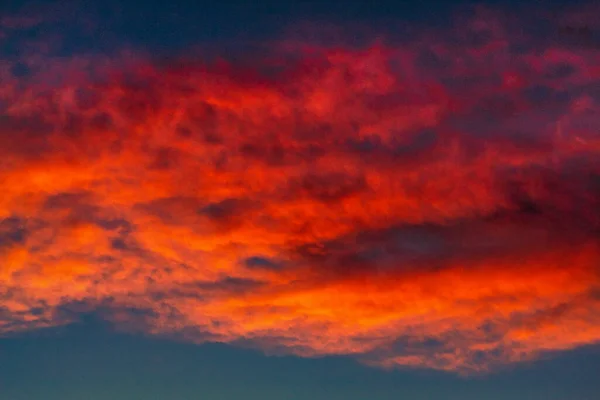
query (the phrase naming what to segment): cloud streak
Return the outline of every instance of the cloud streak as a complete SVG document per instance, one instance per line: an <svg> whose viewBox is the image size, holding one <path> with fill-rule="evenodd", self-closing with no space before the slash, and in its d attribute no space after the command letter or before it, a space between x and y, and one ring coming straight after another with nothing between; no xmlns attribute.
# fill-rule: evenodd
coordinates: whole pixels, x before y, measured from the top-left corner
<svg viewBox="0 0 600 400"><path fill-rule="evenodd" d="M478 371L600 341L600 91L600 53L597 49L547 43L543 37L510 31L511 21L481 10L441 36L424 30L414 40L391 44L381 40L364 48L283 42L268 58L250 59L252 67L175 59L159 62L143 55L50 57L10 60L0 64L0 334L72 322L78 313L63 312L76 303L88 310L99 309L116 327L199 342L220 341L305 356L345 354L379 367L411 366L460 371ZM290 59L289 46L301 53Z"/></svg>

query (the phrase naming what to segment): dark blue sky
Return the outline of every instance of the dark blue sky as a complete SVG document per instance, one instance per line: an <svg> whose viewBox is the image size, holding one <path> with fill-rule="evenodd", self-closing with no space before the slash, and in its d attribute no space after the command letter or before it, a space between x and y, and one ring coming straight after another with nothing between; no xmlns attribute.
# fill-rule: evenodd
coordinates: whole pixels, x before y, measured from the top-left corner
<svg viewBox="0 0 600 400"><path fill-rule="evenodd" d="M3 398L14 400L81 400L160 400L165 399L188 400L198 399L231 400L243 399L254 400L304 399L327 400L389 400L401 398L413 400L439 399L456 400L505 400L594 400L600 390L597 373L600 362L600 348L585 348L547 360L512 367L491 375L465 378L454 374L426 371L384 371L363 366L348 358L336 357L305 359L294 357L268 357L259 352L217 344L196 345L115 333L93 317L86 317L82 323L65 328L57 328L0 340L0 388Z"/></svg>
<svg viewBox="0 0 600 400"><path fill-rule="evenodd" d="M405 0L383 0L375 3L359 0L339 2L333 1L303 0L287 1L267 0L255 2L241 0L214 2L177 0L168 2L132 0L126 2L82 0L25 2L14 0L7 0L2 7L6 10L42 10L60 19L60 27L67 42L75 46L72 50L88 50L94 47L117 47L125 43L154 51L171 52L180 51L190 45L224 43L240 47L254 41L271 40L278 35L287 34L300 23L325 24L345 27L361 25L392 36L404 31L406 25L438 27L451 21L454 15L474 5L486 5L505 10L529 8L518 1L506 0L488 0L484 1L460 0L451 1L431 0L421 2ZM543 1L545 10L553 10L557 13L574 8L578 2L562 0ZM81 24L93 24L93 31L81 32ZM353 41L349 36L348 43Z"/></svg>

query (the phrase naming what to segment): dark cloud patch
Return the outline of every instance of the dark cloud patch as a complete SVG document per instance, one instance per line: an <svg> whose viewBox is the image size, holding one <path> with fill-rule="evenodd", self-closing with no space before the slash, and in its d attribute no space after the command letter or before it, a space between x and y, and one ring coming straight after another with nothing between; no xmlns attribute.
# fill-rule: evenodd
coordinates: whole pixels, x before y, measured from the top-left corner
<svg viewBox="0 0 600 400"><path fill-rule="evenodd" d="M123 90L123 95L118 101L118 110L127 119L133 121L144 121L153 114L159 112L164 101L164 97L161 92L160 84L151 80L151 77L129 74L124 77Z"/></svg>
<svg viewBox="0 0 600 400"><path fill-rule="evenodd" d="M185 285L184 287L196 289L200 290L200 294L205 293L206 295L211 294L222 294L239 295L255 291L267 285L268 283L253 279L233 277L228 277L218 280L207 282L199 282L189 285Z"/></svg>
<svg viewBox="0 0 600 400"><path fill-rule="evenodd" d="M100 112L93 116L90 120L90 127L102 131L107 131L114 127L114 121L111 115L105 112Z"/></svg>
<svg viewBox="0 0 600 400"><path fill-rule="evenodd" d="M325 276L332 274L336 276L350 276L354 274L385 272L406 272L410 269L427 264L430 268L436 264L431 262L436 259L444 259L452 250L452 243L446 238L447 234L442 226L399 226L385 229L362 231L322 243L307 244L294 249L293 253L300 263L304 262L309 265L317 266L316 272Z"/></svg>
<svg viewBox="0 0 600 400"><path fill-rule="evenodd" d="M26 225L26 221L20 218L14 217L11 217L0 220L0 248L7 246L23 244L26 241L29 231Z"/></svg>
<svg viewBox="0 0 600 400"><path fill-rule="evenodd" d="M192 130L188 127L185 126L181 124L179 124L176 129L176 131L177 135L181 137L186 139L191 137L192 135Z"/></svg>
<svg viewBox="0 0 600 400"><path fill-rule="evenodd" d="M19 116L0 115L0 125L2 128L0 131L0 152L9 154L12 156L19 155L28 158L34 159L48 153L51 149L48 136L54 132L55 126L39 115Z"/></svg>
<svg viewBox="0 0 600 400"><path fill-rule="evenodd" d="M464 45L468 46L470 48L476 48L483 47L488 44L493 40L497 39L497 35L490 30L479 30L477 31L473 31L469 32L470 34L466 36Z"/></svg>
<svg viewBox="0 0 600 400"><path fill-rule="evenodd" d="M248 162L259 162L271 167L279 167L291 165L296 165L300 163L308 163L316 161L326 153L325 149L319 145L300 141L292 145L287 145L278 137L274 135L273 136L260 139L260 142L256 140L244 143L239 146L239 151L243 158Z"/></svg>
<svg viewBox="0 0 600 400"><path fill-rule="evenodd" d="M247 199L229 198L217 202L211 203L199 209L198 214L206 217L215 222L225 222L237 219L244 213L251 208L251 204Z"/></svg>
<svg viewBox="0 0 600 400"><path fill-rule="evenodd" d="M485 265L485 260L512 259L545 252L549 246L569 244L592 238L598 223L576 214L572 215L569 210L563 210L562 214L556 215L557 209L543 199L538 199L514 188L511 209L503 210L484 218L463 218L447 224L393 225L387 228L359 231L324 242L304 244L292 250L292 257L298 264L315 266L315 273L333 277L348 276L355 274L401 274L413 271L433 271L456 265Z"/></svg>
<svg viewBox="0 0 600 400"><path fill-rule="evenodd" d="M254 269L279 270L283 269L283 263L267 257L257 255L257 256L248 257L244 260L244 264L249 268Z"/></svg>
<svg viewBox="0 0 600 400"><path fill-rule="evenodd" d="M359 154L361 156L380 155L385 153L388 149L384 143L379 135L373 134L359 138L347 138L345 144L346 150L355 153Z"/></svg>
<svg viewBox="0 0 600 400"><path fill-rule="evenodd" d="M240 152L244 158L251 160L260 160L268 165L279 166L283 166L286 162L288 157L286 157L286 150L282 144L275 141L266 140L264 143L246 143L240 146Z"/></svg>
<svg viewBox="0 0 600 400"><path fill-rule="evenodd" d="M175 196L159 198L147 203L139 203L134 206L134 209L148 213L159 218L163 223L170 224L178 224L188 222L190 218L192 218L197 215L197 210L206 202L198 198L192 197Z"/></svg>
<svg viewBox="0 0 600 400"><path fill-rule="evenodd" d="M350 138L346 139L343 146L345 151L357 157L367 165L389 166L394 165L407 167L416 163L423 162L428 159L432 159L437 147L443 142L436 130L431 128L418 129L399 132L388 141L384 142L380 136L374 133L360 138Z"/></svg>
<svg viewBox="0 0 600 400"><path fill-rule="evenodd" d="M139 307L132 307L126 304L117 302L112 298L107 298L102 300L90 299L74 300L66 302L53 309L53 318L60 321L80 323L86 326L93 326L97 329L106 329L123 331L135 333L142 333L148 330L157 316L155 311L147 308Z"/></svg>
<svg viewBox="0 0 600 400"><path fill-rule="evenodd" d="M534 215L541 215L544 211L543 204L537 202L525 193L520 192L516 192L512 194L511 202L517 207L518 213L523 214L527 216Z"/></svg>
<svg viewBox="0 0 600 400"><path fill-rule="evenodd" d="M173 225L188 225L194 223L199 224L198 230L206 229L208 221L210 229L216 228L229 229L234 227L241 223L248 213L257 209L261 205L257 202L244 198L229 198L218 201L208 203L200 198L188 197L167 197L154 200L147 203L139 203L134 206L135 209L154 216L160 219L162 223Z"/></svg>
<svg viewBox="0 0 600 400"><path fill-rule="evenodd" d="M205 144L213 146L222 145L224 142L223 138L217 133L213 130L207 129L207 127L203 127L201 131L201 134L202 140Z"/></svg>
<svg viewBox="0 0 600 400"><path fill-rule="evenodd" d="M78 88L75 92L75 102L79 111L85 111L92 110L98 107L100 103L101 99L101 94L97 90L93 90L90 88Z"/></svg>
<svg viewBox="0 0 600 400"><path fill-rule="evenodd" d="M537 217L537 221L545 224L549 228L566 233L563 240L568 240L570 235L590 233L600 221L595 212L600 203L600 191L598 185L598 174L587 170L587 160L579 159L569 163L565 163L560 170L535 166L512 171L506 171L500 175L501 188L514 212L513 219L521 219L522 223L535 223L536 219L530 219L526 217Z"/></svg>
<svg viewBox="0 0 600 400"><path fill-rule="evenodd" d="M512 326L516 328L536 330L542 324L551 324L561 320L561 318L578 306L577 302L574 301L569 303L564 303L551 307L545 309L532 312L520 313L514 313L511 317Z"/></svg>
<svg viewBox="0 0 600 400"><path fill-rule="evenodd" d="M77 206L83 205L87 205L91 200L93 198L93 194L89 192L80 191L78 192L65 192L51 195L47 197L43 207L48 210L67 208L73 208Z"/></svg>
<svg viewBox="0 0 600 400"><path fill-rule="evenodd" d="M11 68L11 73L14 77L19 78L24 78L28 76L31 74L31 70L29 66L25 63L21 62L16 62Z"/></svg>
<svg viewBox="0 0 600 400"><path fill-rule="evenodd" d="M61 135L65 135L67 138L71 138L75 139L81 136L85 130L86 126L86 119L82 115L70 112L66 114L64 118L64 122L56 129L60 131Z"/></svg>
<svg viewBox="0 0 600 400"><path fill-rule="evenodd" d="M329 138L333 138L336 134L338 135L342 132L336 131L336 128L330 123L326 121L314 121L308 118L303 117L299 115L294 116L292 131L292 135L293 139L300 143L308 141L315 143L315 142L320 143Z"/></svg>
<svg viewBox="0 0 600 400"><path fill-rule="evenodd" d="M600 31L591 25L575 21L563 21L559 24L556 35L557 42L561 44L562 46L573 49L587 49L591 50L596 49L600 49ZM591 15L595 14L595 11L588 14Z"/></svg>
<svg viewBox="0 0 600 400"><path fill-rule="evenodd" d="M101 303L97 303L93 301L87 300L72 300L59 305L54 311L54 314L61 319L72 320L76 320L80 318L86 318L87 314L92 312L96 309L100 309L103 305L111 301L108 298Z"/></svg>
<svg viewBox="0 0 600 400"><path fill-rule="evenodd" d="M225 143L225 138L220 127L220 120L224 112L208 102L201 102L190 109L186 118L177 125L176 132L181 138L197 140L207 146L218 146Z"/></svg>
<svg viewBox="0 0 600 400"><path fill-rule="evenodd" d="M191 324L175 329L167 329L167 333L161 335L173 340L178 340L195 343L211 342L216 343L222 342L228 339L228 338L214 331L221 326L221 322L216 320L211 322L206 326L189 323ZM181 326L181 317L174 313L171 318L173 321L172 327L177 327ZM134 325L135 331L140 331L140 329Z"/></svg>
<svg viewBox="0 0 600 400"><path fill-rule="evenodd" d="M430 128L426 128L413 133L411 140L407 143L402 143L395 146L393 150L393 156L395 160L421 160L425 153L429 153L433 150L432 148L438 144L440 139L436 130Z"/></svg>
<svg viewBox="0 0 600 400"><path fill-rule="evenodd" d="M292 197L299 195L303 195L324 203L334 203L355 195L368 189L368 185L364 176L355 176L342 173L331 173L327 174L308 174L298 180L292 181L289 193Z"/></svg>
<svg viewBox="0 0 600 400"><path fill-rule="evenodd" d="M150 169L161 170L167 170L172 168L176 168L182 155L180 151L176 149L169 147L165 147L163 146L153 152L153 158L149 166Z"/></svg>
<svg viewBox="0 0 600 400"><path fill-rule="evenodd" d="M108 231L119 231L125 233L132 231L132 225L128 220L114 215L108 210L104 209L96 204L93 194L89 192L81 191L77 192L65 192L52 195L46 198L43 208L47 211L67 211L71 222L87 222L98 226Z"/></svg>
<svg viewBox="0 0 600 400"><path fill-rule="evenodd" d="M48 197L43 206L46 211L67 211L70 217L68 218L72 221L87 221L91 222L101 213L101 208L94 203L93 193L81 191L79 192L68 192L55 194Z"/></svg>
<svg viewBox="0 0 600 400"><path fill-rule="evenodd" d="M468 93L472 92L479 93L486 93L486 89L493 89L498 87L500 83L499 76L485 74L473 75L463 75L447 76L440 77L440 81L444 86L448 90L452 93Z"/></svg>
<svg viewBox="0 0 600 400"><path fill-rule="evenodd" d="M495 95L486 96L480 99L475 106L471 109L472 115L485 120L489 123L509 118L522 111L524 111L518 103L518 100L513 96L509 94L497 94Z"/></svg>
<svg viewBox="0 0 600 400"><path fill-rule="evenodd" d="M124 219L120 218L115 218L113 219L107 219L103 220L101 219L95 220L96 224L107 230L119 230L128 231L132 228L130 222Z"/></svg>
<svg viewBox="0 0 600 400"><path fill-rule="evenodd" d="M116 250L122 251L123 250L127 250L128 248L127 244L126 244L125 240L124 240L120 238L116 238L111 241L111 247Z"/></svg>
<svg viewBox="0 0 600 400"><path fill-rule="evenodd" d="M430 49L426 48L427 49L422 49L418 56L416 61L419 66L424 69L428 71L438 71L443 70L451 66L451 61L439 55L435 52Z"/></svg>
<svg viewBox="0 0 600 400"><path fill-rule="evenodd" d="M562 89L557 89L549 86L538 84L524 88L522 92L523 98L535 106L539 107L543 107L548 111L547 107L551 107L555 109L563 109L569 105L569 103L572 99L572 95L569 91Z"/></svg>
<svg viewBox="0 0 600 400"><path fill-rule="evenodd" d="M549 211L548 206L540 196L536 196L531 190L526 181L525 181L515 179L506 181L504 190L508 200L508 204L513 207L513 212L515 212L517 217L524 219L528 217L539 216L543 216L544 213Z"/></svg>
<svg viewBox="0 0 600 400"><path fill-rule="evenodd" d="M544 77L551 80L557 80L564 79L568 78L577 72L576 68L573 65L565 63L559 63L561 64L554 65L546 72Z"/></svg>

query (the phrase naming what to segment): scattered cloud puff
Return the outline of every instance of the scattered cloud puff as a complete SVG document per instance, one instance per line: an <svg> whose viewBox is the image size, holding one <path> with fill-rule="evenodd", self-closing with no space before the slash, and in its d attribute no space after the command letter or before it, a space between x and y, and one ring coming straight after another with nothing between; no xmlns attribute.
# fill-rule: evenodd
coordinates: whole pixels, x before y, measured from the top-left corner
<svg viewBox="0 0 600 400"><path fill-rule="evenodd" d="M545 36L508 29L516 22L482 9L442 35L424 30L409 40L387 45L384 39L362 48L290 42L277 43L269 57L249 59L247 65L202 63L186 57L157 61L142 55L52 57L25 55L0 63L0 334L69 323L79 314L64 310L97 309L118 328L200 342L209 340L255 346L267 351L312 356L343 354L380 367L421 367L459 371L478 371L600 341L600 49L547 41ZM37 25L38 19L1 19L2 32Z"/></svg>

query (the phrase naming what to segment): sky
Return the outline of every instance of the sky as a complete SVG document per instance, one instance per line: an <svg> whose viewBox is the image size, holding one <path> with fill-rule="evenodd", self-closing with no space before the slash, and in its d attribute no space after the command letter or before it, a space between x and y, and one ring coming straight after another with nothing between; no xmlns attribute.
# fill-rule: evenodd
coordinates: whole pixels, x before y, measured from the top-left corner
<svg viewBox="0 0 600 400"><path fill-rule="evenodd" d="M215 3L83 1L29 2L6 0L0 10L0 400L61 399L558 399L592 400L600 388L600 167L600 8L592 2L377 2L219 2Z"/></svg>

